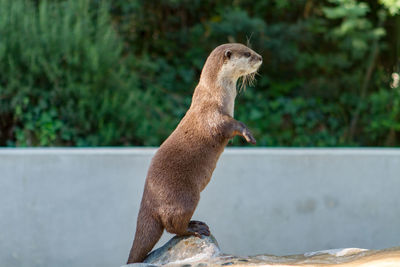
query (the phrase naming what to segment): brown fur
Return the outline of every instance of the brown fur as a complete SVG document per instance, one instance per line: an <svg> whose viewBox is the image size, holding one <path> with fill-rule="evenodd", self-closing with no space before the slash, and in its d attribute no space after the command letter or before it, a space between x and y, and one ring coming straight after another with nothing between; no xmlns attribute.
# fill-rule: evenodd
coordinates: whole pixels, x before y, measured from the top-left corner
<svg viewBox="0 0 400 267"><path fill-rule="evenodd" d="M246 126L242 123L235 120L230 116L226 106L229 101L225 84L236 87L237 77L222 77L218 76L222 66L232 57L241 57L246 53L251 53L251 60L261 62L261 57L252 50L241 44L226 44L218 47L210 54L203 68L199 83L194 92L191 106L177 127L160 147L152 160L147 176L142 200L137 222L137 227L134 241L127 263L142 262L162 235L164 229L171 233L178 235L192 235L209 234L207 227L200 222L190 221L200 198L200 193L206 186L210 180L218 159L230 139L237 135L243 136L248 142L255 143L255 140ZM231 54L225 54L229 50Z"/></svg>

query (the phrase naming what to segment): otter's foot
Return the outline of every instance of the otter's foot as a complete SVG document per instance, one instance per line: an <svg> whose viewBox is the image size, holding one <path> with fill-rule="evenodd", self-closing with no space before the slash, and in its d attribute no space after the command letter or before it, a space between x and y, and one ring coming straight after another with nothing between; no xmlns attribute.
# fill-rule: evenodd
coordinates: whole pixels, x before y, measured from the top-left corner
<svg viewBox="0 0 400 267"><path fill-rule="evenodd" d="M210 235L210 231L208 226L204 222L196 221L190 221L189 224L187 231L191 234L197 237L201 238L201 235L209 236Z"/></svg>

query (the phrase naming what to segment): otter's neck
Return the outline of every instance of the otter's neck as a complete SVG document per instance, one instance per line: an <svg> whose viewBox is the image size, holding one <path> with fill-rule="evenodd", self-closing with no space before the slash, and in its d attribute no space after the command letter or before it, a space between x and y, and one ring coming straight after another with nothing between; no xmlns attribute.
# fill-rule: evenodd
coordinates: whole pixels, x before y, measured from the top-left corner
<svg viewBox="0 0 400 267"><path fill-rule="evenodd" d="M236 83L238 79L230 73L221 71L216 75L207 75L202 72L199 83L195 90L193 95L191 108L197 109L198 108L210 105L210 101L216 104L220 109L220 111L232 117L234 112L236 93Z"/></svg>
<svg viewBox="0 0 400 267"><path fill-rule="evenodd" d="M236 89L236 85L237 79L227 78L225 77L218 80L221 89L221 93L219 96L220 100L219 100L222 104L222 108L224 112L232 117L234 117L234 109L235 99L237 94Z"/></svg>
<svg viewBox="0 0 400 267"><path fill-rule="evenodd" d="M218 105L222 112L233 117L234 115L234 105L236 94L236 88L237 78L232 75L224 75L224 73L220 73L217 77L209 75L207 77L206 75L202 76L198 85L195 90L192 100L192 107L199 107L205 105L209 105L210 100Z"/></svg>

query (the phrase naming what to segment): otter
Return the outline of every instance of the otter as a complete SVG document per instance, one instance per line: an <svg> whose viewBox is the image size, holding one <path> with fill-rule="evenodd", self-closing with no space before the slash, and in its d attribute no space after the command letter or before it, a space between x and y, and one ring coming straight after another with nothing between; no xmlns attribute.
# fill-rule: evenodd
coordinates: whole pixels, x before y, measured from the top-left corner
<svg viewBox="0 0 400 267"><path fill-rule="evenodd" d="M209 228L205 223L198 221L190 221L199 201L201 192L209 182L218 160L229 140L238 135L244 137L246 141L255 144L256 140L245 124L234 119L234 103L236 95L236 85L239 78L244 82L254 79L255 74L262 63L262 57L246 46L238 43L230 43L218 46L211 53L207 59L201 73L199 82L193 94L191 106L172 134L164 141L152 159L147 176L137 221L137 226L134 240L127 263L142 262L160 238L164 230L170 233L182 236L194 235L198 237L211 235Z"/></svg>

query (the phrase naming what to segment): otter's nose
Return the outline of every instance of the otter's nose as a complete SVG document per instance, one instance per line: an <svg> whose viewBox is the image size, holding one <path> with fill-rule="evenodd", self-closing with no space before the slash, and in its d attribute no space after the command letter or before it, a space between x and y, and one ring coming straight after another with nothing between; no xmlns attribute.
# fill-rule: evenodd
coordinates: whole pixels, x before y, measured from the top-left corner
<svg viewBox="0 0 400 267"><path fill-rule="evenodd" d="M260 55L256 54L255 53L252 57L252 60L255 61L262 61L262 57Z"/></svg>

